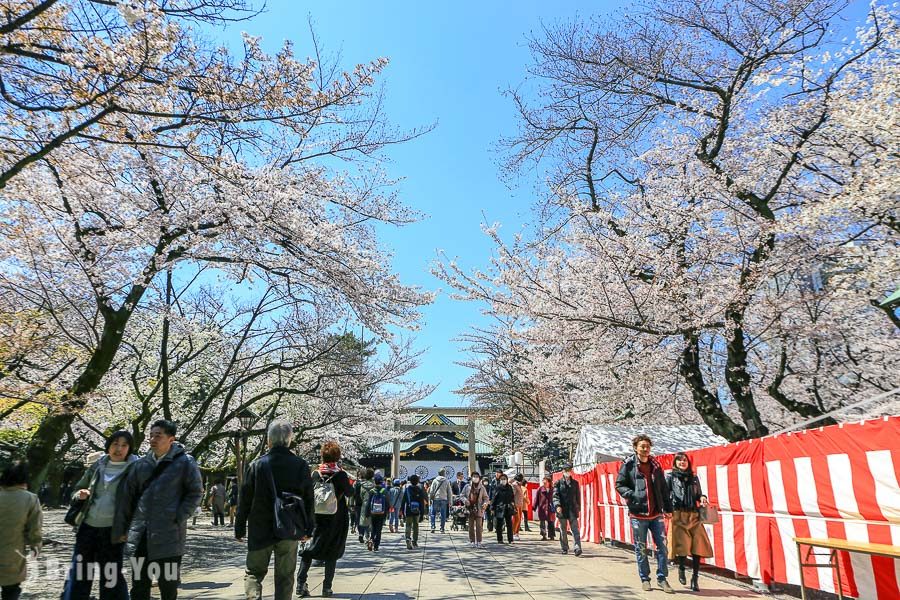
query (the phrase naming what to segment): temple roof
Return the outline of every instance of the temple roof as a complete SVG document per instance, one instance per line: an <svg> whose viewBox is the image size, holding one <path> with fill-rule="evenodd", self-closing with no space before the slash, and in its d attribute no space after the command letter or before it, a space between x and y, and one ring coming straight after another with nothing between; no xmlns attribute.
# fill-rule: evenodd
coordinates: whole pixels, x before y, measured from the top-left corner
<svg viewBox="0 0 900 600"><path fill-rule="evenodd" d="M464 453L468 453L468 440L466 432L448 433L429 432L429 426L440 426L467 425L467 418L463 416L448 416L440 414L432 414L418 415L412 414L401 420L408 425L422 425L422 430L415 432L401 432L400 437L400 451L405 454L414 451L420 447L432 446L431 450L438 450L435 445L446 446ZM476 418L475 423L475 434L476 440L475 449L476 455L490 456L494 454L493 446L485 440L490 439L492 432L490 424ZM389 440L371 448L368 454L393 454L393 442Z"/></svg>

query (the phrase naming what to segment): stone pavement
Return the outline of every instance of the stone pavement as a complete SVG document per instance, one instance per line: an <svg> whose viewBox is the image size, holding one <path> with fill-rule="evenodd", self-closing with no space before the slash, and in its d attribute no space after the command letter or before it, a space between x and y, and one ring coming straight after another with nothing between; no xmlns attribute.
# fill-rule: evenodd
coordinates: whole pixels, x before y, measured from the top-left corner
<svg viewBox="0 0 900 600"><path fill-rule="evenodd" d="M467 534L461 532L431 533L423 528L418 550L407 551L401 535L385 532L382 547L378 553L370 553L352 537L348 542L348 551L338 565L334 588L336 598L399 600L516 599L558 599L562 598L630 600L671 597L657 590L648 593L640 590L633 554L627 550L585 543L584 554L579 558L560 555L558 542L542 542L536 533L524 534L513 546L496 544L494 536L486 537L486 550L469 549ZM220 567L193 569L186 573L179 598L194 600L228 600L242 598L243 582L242 559L239 546L232 540L222 539ZM707 599L730 598L763 598L759 594L737 583L704 574L700 579L701 591L697 596ZM323 569L313 567L309 583L313 597L320 595ZM678 583L674 572L669 578L679 597L692 594ZM273 598L271 571L264 582L264 598Z"/></svg>

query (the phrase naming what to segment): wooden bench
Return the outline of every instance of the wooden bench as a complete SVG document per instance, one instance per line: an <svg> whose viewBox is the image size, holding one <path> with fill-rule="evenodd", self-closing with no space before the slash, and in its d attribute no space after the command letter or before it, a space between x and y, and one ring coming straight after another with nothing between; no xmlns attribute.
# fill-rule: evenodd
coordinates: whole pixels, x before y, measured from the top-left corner
<svg viewBox="0 0 900 600"><path fill-rule="evenodd" d="M828 568L835 570L838 584L836 592L839 599L843 599L841 575L838 558L838 551L853 552L875 556L881 556L900 560L900 547L891 545L849 541L840 539L793 538L796 543L800 568L801 599L806 600L806 592L803 571L803 567ZM814 552L815 548L820 548L828 550L829 564L825 564L804 562L815 556L826 556L826 554L818 554ZM808 546L806 556L803 555L802 546Z"/></svg>

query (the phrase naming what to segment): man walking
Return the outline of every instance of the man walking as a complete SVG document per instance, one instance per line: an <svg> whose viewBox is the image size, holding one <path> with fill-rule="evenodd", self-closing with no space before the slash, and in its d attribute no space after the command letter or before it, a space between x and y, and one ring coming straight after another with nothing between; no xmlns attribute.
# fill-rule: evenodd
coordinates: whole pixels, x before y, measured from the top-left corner
<svg viewBox="0 0 900 600"><path fill-rule="evenodd" d="M462 495L466 485L463 473L459 470L456 474L456 479L452 486L452 492L454 497Z"/></svg>
<svg viewBox="0 0 900 600"><path fill-rule="evenodd" d="M429 491L429 498L433 506L433 510L431 514L431 532L435 533L435 521L438 511L440 514L440 532L445 534L445 526L449 510L449 504L452 490L450 482L445 478L445 469L440 469L437 476L431 484Z"/></svg>
<svg viewBox="0 0 900 600"><path fill-rule="evenodd" d="M617 491L627 504L633 535L638 571L644 591L651 591L649 560L647 556L647 535L649 530L656 546L657 574L658 587L667 593L675 593L667 581L668 568L667 561L667 544L665 519L672 514L671 500L663 469L651 454L652 442L647 435L638 435L632 441L635 454L626 459L619 471L616 483Z"/></svg>
<svg viewBox="0 0 900 600"><path fill-rule="evenodd" d="M582 553L579 526L579 519L581 507L580 491L578 482L572 477L572 464L565 464L563 468L563 477L554 484L553 503L556 508L556 514L559 528L561 549L562 554L568 554L569 545L568 543L567 528L571 528L574 544L574 554L579 557Z"/></svg>
<svg viewBox="0 0 900 600"><path fill-rule="evenodd" d="M493 531L494 527L494 517L492 505L494 498L499 486L502 470L498 468L495 470L494 477L488 484L488 495L490 503L485 514L485 518L488 522L488 532Z"/></svg>
<svg viewBox="0 0 900 600"><path fill-rule="evenodd" d="M180 578L181 562L185 549L187 522L201 502L203 492L201 474L194 460L175 439L177 429L175 423L161 418L153 423L150 430L150 452L133 464L124 482L119 487L112 531L112 539L129 542L125 551L134 558L131 595L131 600L150 600L151 575L157 579L161 600L176 600Z"/></svg>
<svg viewBox="0 0 900 600"><path fill-rule="evenodd" d="M274 553L274 600L290 600L293 593L298 552L298 539L279 539L275 534L274 494L286 492L302 498L309 528L313 527L314 511L313 486L308 463L289 450L293 437L293 429L290 423L284 420L275 420L268 427L268 453L251 463L242 486L236 515L235 538L240 541L247 537L248 546L245 575L245 592L247 600L258 600L262 598L262 582L267 573L271 557Z"/></svg>
<svg viewBox="0 0 900 600"><path fill-rule="evenodd" d="M209 495L209 499L213 515L213 526L220 525L224 527L225 521L226 488L222 481L218 480L210 490Z"/></svg>

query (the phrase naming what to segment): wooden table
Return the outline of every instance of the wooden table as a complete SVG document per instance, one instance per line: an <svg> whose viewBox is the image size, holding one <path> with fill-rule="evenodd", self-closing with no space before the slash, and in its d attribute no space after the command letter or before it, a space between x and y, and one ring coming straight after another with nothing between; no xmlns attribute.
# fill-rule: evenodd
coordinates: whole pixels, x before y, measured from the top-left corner
<svg viewBox="0 0 900 600"><path fill-rule="evenodd" d="M828 538L824 539L804 538L794 538L797 548L800 570L801 599L806 600L806 594L803 571L803 567L828 568L836 570L838 585L836 591L839 599L843 599L842 588L842 581L838 558L838 551L862 553L872 556L881 556L900 560L900 547L891 545L849 541L845 540ZM829 561L827 565L816 563L803 562L815 556L826 556L814 552L815 548L820 548L828 550ZM805 558L802 552L802 546L809 546Z"/></svg>

